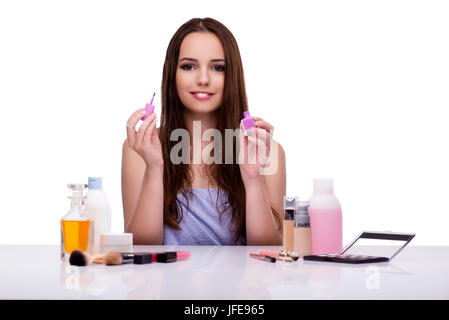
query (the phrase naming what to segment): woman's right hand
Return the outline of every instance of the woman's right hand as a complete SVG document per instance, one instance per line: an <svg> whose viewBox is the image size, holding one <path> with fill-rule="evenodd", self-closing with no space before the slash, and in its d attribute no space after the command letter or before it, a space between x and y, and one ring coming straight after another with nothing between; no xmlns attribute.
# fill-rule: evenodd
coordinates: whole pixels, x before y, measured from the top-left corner
<svg viewBox="0 0 449 320"><path fill-rule="evenodd" d="M127 125L127 136L128 146L141 156L145 162L148 168L163 168L163 160L161 143L156 129L156 115L154 112L142 123L137 132L135 129L137 123L145 114L145 109L140 109L135 112L132 115L128 120Z"/></svg>

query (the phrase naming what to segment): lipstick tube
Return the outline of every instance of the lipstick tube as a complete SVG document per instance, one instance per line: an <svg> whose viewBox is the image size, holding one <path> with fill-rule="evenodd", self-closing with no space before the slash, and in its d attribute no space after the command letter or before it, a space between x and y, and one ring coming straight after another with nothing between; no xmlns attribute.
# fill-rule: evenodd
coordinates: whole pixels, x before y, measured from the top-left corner
<svg viewBox="0 0 449 320"><path fill-rule="evenodd" d="M165 252L157 253L153 254L152 261L160 262L165 263L169 263L188 259L190 256L190 252L186 251L176 251L172 252Z"/></svg>

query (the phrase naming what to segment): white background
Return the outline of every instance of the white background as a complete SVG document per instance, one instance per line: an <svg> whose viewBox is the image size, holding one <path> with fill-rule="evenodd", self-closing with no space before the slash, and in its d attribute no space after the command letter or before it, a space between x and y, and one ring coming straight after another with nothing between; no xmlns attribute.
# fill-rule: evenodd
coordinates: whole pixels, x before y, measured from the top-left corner
<svg viewBox="0 0 449 320"><path fill-rule="evenodd" d="M113 213L113 232L123 232L123 222L120 176L122 144L126 136L126 120L137 108L143 108L156 90L156 113L160 116L160 89L165 52L172 35L185 22L194 17L212 17L226 25L237 39L242 56L251 114L262 117L275 126L274 137L284 147L287 158L287 193L306 201L312 193L312 177L334 177L335 192L343 207L344 243L348 243L363 230L413 232L417 234L411 245L449 245L447 234L449 210L449 155L447 139L449 132L447 109L449 105L449 2L445 1L187 1L10 1L0 0L0 61L1 199L0 244L58 244L60 240L59 220L70 208L68 183L87 182L88 176L102 176L104 189L110 200Z"/></svg>

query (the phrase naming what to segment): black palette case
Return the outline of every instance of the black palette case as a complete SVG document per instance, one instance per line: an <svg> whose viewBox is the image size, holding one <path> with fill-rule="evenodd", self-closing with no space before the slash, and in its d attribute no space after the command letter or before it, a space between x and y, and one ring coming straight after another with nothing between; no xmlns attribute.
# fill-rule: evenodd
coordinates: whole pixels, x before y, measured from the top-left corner
<svg viewBox="0 0 449 320"><path fill-rule="evenodd" d="M399 252L403 250L406 245L414 238L415 234L410 234L387 232L376 232L364 231L349 244L349 245L344 248L340 254L307 255L303 257L303 261L314 261L331 262L355 264L372 263L387 262L392 260ZM362 255L348 254L344 254L360 239L392 240L397 241L406 241L391 257L374 256Z"/></svg>

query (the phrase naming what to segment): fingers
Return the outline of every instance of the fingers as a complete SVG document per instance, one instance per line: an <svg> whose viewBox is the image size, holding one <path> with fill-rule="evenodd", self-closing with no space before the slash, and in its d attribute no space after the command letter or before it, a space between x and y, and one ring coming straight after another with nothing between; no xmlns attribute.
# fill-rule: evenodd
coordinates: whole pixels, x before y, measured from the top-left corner
<svg viewBox="0 0 449 320"><path fill-rule="evenodd" d="M263 120L262 118L254 117L255 122L255 126L259 128L262 128L269 132L271 137L273 135L274 127L269 123Z"/></svg>
<svg viewBox="0 0 449 320"><path fill-rule="evenodd" d="M255 163L255 159L262 165L266 165L268 160L269 155L268 146L264 141L259 138L253 137L249 137L249 142L252 147L252 152L250 159L253 159L254 164Z"/></svg>
<svg viewBox="0 0 449 320"><path fill-rule="evenodd" d="M239 140L238 153L239 156L238 161L239 164L244 164L247 157L247 147L248 139L244 135L243 125L241 124L240 123L239 133L239 137L238 135Z"/></svg>
<svg viewBox="0 0 449 320"><path fill-rule="evenodd" d="M151 127L152 124L156 122L156 115L153 113L143 122L138 131L136 137L136 142L142 144L145 136L146 136L146 132L149 127Z"/></svg>
<svg viewBox="0 0 449 320"><path fill-rule="evenodd" d="M140 109L136 111L135 111L128 120L126 126L128 142L129 147L133 147L135 143L136 139L136 132L135 127L137 123L140 119L142 117L145 115L145 109Z"/></svg>
<svg viewBox="0 0 449 320"><path fill-rule="evenodd" d="M148 127L145 131L142 142L144 145L150 142L153 135L156 131L155 129L156 125L156 116L154 113L147 119L150 119L150 123Z"/></svg>
<svg viewBox="0 0 449 320"><path fill-rule="evenodd" d="M270 149L272 136L272 132L267 132L265 129L257 128L256 132L256 136L260 143L265 144L266 150L268 153L269 155Z"/></svg>
<svg viewBox="0 0 449 320"><path fill-rule="evenodd" d="M264 157L268 157L270 153L271 143L271 135L264 129L259 128L255 128L255 135L249 137L248 141L252 144L256 145L257 146L258 154Z"/></svg>

